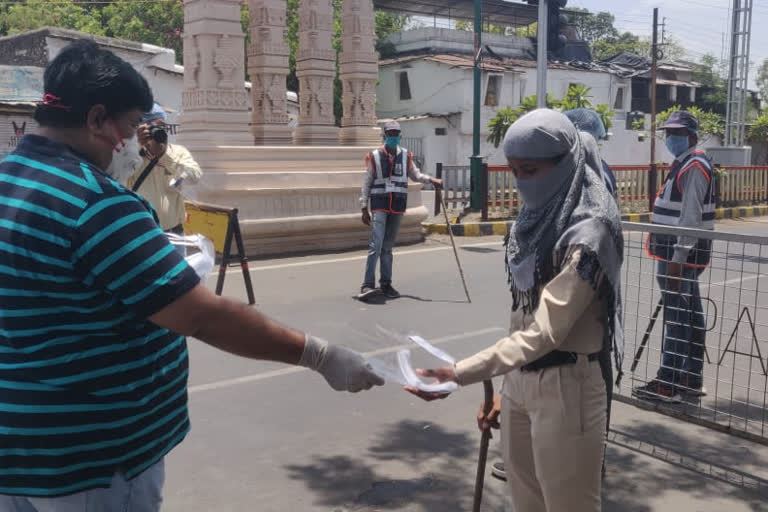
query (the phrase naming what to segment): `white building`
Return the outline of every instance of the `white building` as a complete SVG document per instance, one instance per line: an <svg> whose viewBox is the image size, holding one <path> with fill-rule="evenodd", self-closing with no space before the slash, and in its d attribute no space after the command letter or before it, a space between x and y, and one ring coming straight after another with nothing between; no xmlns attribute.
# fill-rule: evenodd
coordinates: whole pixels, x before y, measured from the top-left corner
<svg viewBox="0 0 768 512"><path fill-rule="evenodd" d="M390 37L394 52L392 57L380 61L377 112L380 119L398 119L403 127L404 146L409 144L427 172L434 172L435 164L440 162L446 165L467 165L472 154L473 102L473 33L449 29L419 28ZM590 62L549 62L547 89L558 100L565 95L570 85L577 84L589 87L592 105L607 104L615 111L609 139L601 144L602 157L611 165L628 165L647 164L650 156L649 139L639 140L638 133L627 126L627 115L633 108L633 72L625 68L595 64ZM489 164L504 164L502 150L487 142L489 122L502 107L517 107L525 97L536 94L536 75L535 49L529 38L486 34L483 39L486 50L482 65L481 154ZM657 150L658 160L669 161L671 157L660 143ZM707 145L718 145L719 141L712 139Z"/></svg>

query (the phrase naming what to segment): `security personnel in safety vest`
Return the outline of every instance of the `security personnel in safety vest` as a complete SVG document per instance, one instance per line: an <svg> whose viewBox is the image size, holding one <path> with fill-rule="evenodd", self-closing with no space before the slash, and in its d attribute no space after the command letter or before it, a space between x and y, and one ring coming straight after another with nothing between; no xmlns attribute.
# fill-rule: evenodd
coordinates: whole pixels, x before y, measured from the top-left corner
<svg viewBox="0 0 768 512"><path fill-rule="evenodd" d="M663 297L665 332L662 363L655 379L633 392L640 397L668 402L680 402L684 395L698 397L706 394L702 381L702 373L706 325L702 306L698 278L710 262L712 245L711 240L681 235L652 234L647 238L647 254L658 261L657 276ZM675 157L665 181L656 198L652 218L654 224L688 228L713 230L715 215L715 178L711 162L702 151L696 149L698 124L697 119L687 111L675 111L662 128L666 133L666 147Z"/></svg>
<svg viewBox="0 0 768 512"><path fill-rule="evenodd" d="M390 298L396 298L400 295L392 286L392 270L393 256L392 251L402 218L407 208L408 188L408 179L438 187L443 184L440 180L421 173L413 162L413 153L400 146L401 128L398 122L392 121L385 124L383 130L385 138L384 146L366 155L366 176L362 186L360 202L362 210L362 222L372 227L364 279L358 299L365 300L380 292ZM376 264L380 259L380 289L375 288Z"/></svg>

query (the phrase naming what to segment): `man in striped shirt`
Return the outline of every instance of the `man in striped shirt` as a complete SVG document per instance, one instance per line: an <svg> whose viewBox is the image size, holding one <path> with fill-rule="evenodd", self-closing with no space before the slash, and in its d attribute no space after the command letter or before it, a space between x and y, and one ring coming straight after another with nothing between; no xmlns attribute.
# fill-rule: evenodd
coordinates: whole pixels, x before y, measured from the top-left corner
<svg viewBox="0 0 768 512"><path fill-rule="evenodd" d="M241 303L212 295L165 237L150 206L139 196L125 189L105 174L114 152L125 149L124 140L133 138L142 113L151 109L154 100L146 81L127 63L91 42L79 41L64 49L45 71L45 95L35 114L41 135L27 135L0 166L0 511L158 510L162 498L163 458L188 433L187 392L188 360L185 336L193 336L224 351L246 357L303 365L321 373L335 390L359 391L382 383L360 354L280 325Z"/></svg>

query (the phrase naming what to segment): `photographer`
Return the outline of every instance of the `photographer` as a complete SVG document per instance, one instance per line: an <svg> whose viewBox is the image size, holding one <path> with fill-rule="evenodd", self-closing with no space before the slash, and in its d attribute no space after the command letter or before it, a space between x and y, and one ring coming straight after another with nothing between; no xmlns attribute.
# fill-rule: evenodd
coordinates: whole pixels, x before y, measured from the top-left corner
<svg viewBox="0 0 768 512"><path fill-rule="evenodd" d="M163 231L182 234L185 217L184 198L181 192L182 187L190 183L197 183L202 175L202 170L187 149L180 145L168 143L168 137L165 127L166 114L159 105L154 104L154 108L143 116L137 132L139 144L142 148L143 166L128 180L126 185L147 199L157 213Z"/></svg>

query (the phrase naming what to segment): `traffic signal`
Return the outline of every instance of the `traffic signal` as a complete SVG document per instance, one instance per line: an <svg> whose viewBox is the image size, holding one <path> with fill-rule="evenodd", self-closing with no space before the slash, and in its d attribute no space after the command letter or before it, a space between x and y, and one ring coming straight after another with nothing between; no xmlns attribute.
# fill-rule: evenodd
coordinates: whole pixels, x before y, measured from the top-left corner
<svg viewBox="0 0 768 512"><path fill-rule="evenodd" d="M559 11L567 5L567 0L549 0L548 5L548 16L547 45L549 51L555 52L561 49L565 46L567 39L561 32L565 27L568 21L566 16ZM540 0L527 0L528 5L538 5Z"/></svg>
<svg viewBox="0 0 768 512"><path fill-rule="evenodd" d="M567 40L566 36L561 33L568 21L566 16L561 13L561 9L567 4L567 0L549 0L548 29L547 33L548 39L548 50L554 52L562 49L565 45Z"/></svg>

